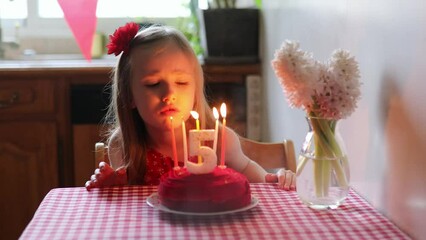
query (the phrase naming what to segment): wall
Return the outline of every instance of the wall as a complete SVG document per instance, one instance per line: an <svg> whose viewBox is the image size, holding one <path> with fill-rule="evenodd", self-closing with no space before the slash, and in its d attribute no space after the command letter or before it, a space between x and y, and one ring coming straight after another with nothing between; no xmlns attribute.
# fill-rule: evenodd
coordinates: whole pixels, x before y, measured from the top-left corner
<svg viewBox="0 0 426 240"><path fill-rule="evenodd" d="M296 40L300 42L302 49L313 53L317 60L325 61L335 48L349 49L359 62L363 84L361 90L363 94L356 112L341 122L341 132L346 142L351 166L351 181L353 188L391 219L401 228L416 239L426 239L426 230L424 223L426 219L426 106L426 56L426 5L423 0L379 0L375 1L359 0L330 0L324 1L294 0L264 0L263 25L263 58L264 84L263 140L278 141L287 138L294 139L297 151L300 148L307 129L303 111L299 109L290 109L270 65L274 52L285 39Z"/></svg>

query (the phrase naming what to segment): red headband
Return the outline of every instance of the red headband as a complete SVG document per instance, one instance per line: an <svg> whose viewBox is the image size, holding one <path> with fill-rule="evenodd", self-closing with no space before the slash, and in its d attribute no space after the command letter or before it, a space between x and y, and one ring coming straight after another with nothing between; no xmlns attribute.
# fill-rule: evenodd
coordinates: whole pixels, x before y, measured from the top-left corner
<svg viewBox="0 0 426 240"><path fill-rule="evenodd" d="M111 41L107 44L108 54L111 54L114 53L116 57L118 55L122 52L124 53L128 52L129 48L130 41L133 39L139 30L139 25L133 22L131 22L115 30L115 32L111 35L109 35L109 40Z"/></svg>

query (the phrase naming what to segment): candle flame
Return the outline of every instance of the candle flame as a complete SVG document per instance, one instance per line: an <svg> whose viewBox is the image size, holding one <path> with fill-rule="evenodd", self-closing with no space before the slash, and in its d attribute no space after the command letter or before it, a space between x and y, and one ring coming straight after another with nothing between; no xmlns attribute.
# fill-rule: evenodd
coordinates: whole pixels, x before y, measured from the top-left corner
<svg viewBox="0 0 426 240"><path fill-rule="evenodd" d="M218 111L216 107L213 107L213 113L214 117L216 120L219 119L219 115Z"/></svg>
<svg viewBox="0 0 426 240"><path fill-rule="evenodd" d="M224 103L223 102L220 108L221 116L224 118L226 118L227 113L226 104Z"/></svg>
<svg viewBox="0 0 426 240"><path fill-rule="evenodd" d="M191 114L193 118L197 120L199 118L199 114L195 111L190 111L190 115Z"/></svg>
<svg viewBox="0 0 426 240"><path fill-rule="evenodd" d="M173 130L173 117L171 116L169 117L170 121L170 125Z"/></svg>

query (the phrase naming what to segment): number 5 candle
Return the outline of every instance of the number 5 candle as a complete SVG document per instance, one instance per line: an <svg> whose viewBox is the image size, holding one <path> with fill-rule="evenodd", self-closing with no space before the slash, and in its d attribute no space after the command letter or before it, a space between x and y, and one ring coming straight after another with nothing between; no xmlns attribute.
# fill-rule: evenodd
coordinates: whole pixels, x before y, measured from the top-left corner
<svg viewBox="0 0 426 240"><path fill-rule="evenodd" d="M214 135L215 133L213 129L208 129L204 130L189 130L189 150L190 156L198 155L201 159L201 155L203 160L202 162L194 163L187 160L186 167L189 172L195 174L203 174L208 173L214 170L217 165L217 158L216 154L213 149L207 146L203 146L200 144L204 141L210 141L214 139Z"/></svg>

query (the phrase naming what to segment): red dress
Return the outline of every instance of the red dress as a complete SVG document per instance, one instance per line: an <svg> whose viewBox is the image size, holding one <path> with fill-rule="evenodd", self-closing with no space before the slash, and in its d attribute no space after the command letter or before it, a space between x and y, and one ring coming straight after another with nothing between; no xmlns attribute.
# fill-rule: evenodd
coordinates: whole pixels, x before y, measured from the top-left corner
<svg viewBox="0 0 426 240"><path fill-rule="evenodd" d="M150 148L147 152L146 163L146 168L147 170L144 177L144 185L159 185L159 181L161 176L172 169L174 164L173 160L171 157L167 157L155 150ZM179 166L183 166L183 163L179 162Z"/></svg>

